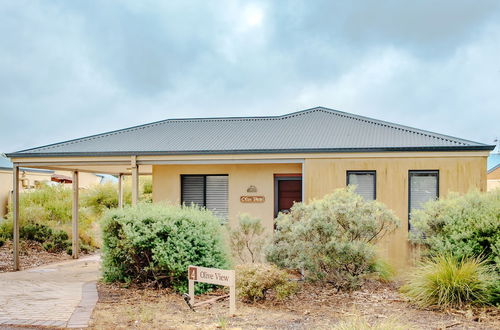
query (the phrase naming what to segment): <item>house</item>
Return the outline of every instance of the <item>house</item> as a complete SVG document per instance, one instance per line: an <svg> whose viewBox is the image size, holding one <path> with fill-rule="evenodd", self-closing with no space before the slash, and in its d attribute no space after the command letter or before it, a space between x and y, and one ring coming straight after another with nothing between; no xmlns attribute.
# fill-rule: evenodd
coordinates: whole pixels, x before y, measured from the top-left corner
<svg viewBox="0 0 500 330"><path fill-rule="evenodd" d="M42 183L52 182L63 183L72 183L71 171L51 170L21 167L20 170L20 189L24 190L37 188ZM12 192L13 178L12 174L13 166L9 159L0 154L0 218L5 217L10 196ZM82 174L80 181L80 188L87 188L102 181L104 177L89 173Z"/></svg>
<svg viewBox="0 0 500 330"><path fill-rule="evenodd" d="M487 190L490 191L500 188L500 153L493 153L488 157L487 166Z"/></svg>
<svg viewBox="0 0 500 330"><path fill-rule="evenodd" d="M493 146L320 107L279 116L182 119L171 119L20 151L9 154L16 166L56 170L74 170L74 193L78 193L78 172L95 172L119 175L121 184L124 175L132 175L132 202L138 203L138 175L153 175L153 202L197 204L212 210L224 221L234 224L241 213L248 213L263 220L264 226L271 232L277 212L288 210L296 202L320 198L336 189L356 183L358 193L370 200L375 199L386 204L404 223L398 231L385 239L379 246L380 253L397 267L403 267L411 263L412 249L408 241L408 233L411 227L411 210L421 207L423 202L444 196L452 191L464 193L473 188L486 191L486 159ZM74 211L73 220L76 227L78 213ZM77 238L75 234L73 243L76 248Z"/></svg>

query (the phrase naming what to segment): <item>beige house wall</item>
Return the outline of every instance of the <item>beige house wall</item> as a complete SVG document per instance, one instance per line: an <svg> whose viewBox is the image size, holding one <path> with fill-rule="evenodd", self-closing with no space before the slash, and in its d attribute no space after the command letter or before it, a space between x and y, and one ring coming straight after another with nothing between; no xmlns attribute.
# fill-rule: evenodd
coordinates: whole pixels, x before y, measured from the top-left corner
<svg viewBox="0 0 500 330"><path fill-rule="evenodd" d="M272 230L274 222L274 174L287 173L302 173L302 165L304 172L304 197L306 201L316 198L320 198L336 189L346 187L346 171L351 170L377 170L377 200L391 208L400 219L402 224L398 231L385 239L379 245L380 254L400 270L412 263L414 252L408 241L408 170L439 170L439 189L441 198L451 191L464 193L471 189L486 190L486 156L464 157L442 157L442 153L437 157L384 157L376 158L371 154L366 158L348 158L344 157L336 158L333 154L328 158L305 158L304 164L269 164L201 165L153 165L153 198L155 202L165 201L176 204L180 203L181 187L180 178L181 174L229 174L229 212L230 224L234 224L239 213L248 213L262 219L267 229ZM258 192L253 195L265 196L265 203L259 204L240 203L240 196L250 194L245 191L251 185L257 186Z"/></svg>
<svg viewBox="0 0 500 330"><path fill-rule="evenodd" d="M294 174L301 173L301 164L251 164L245 165L240 164L236 165L161 165L153 166L153 202L167 202L175 204L180 204L181 200L181 175L186 174L228 174L228 189L229 199L228 203L229 213L229 221L230 225L235 223L239 214L246 213L262 219L266 228L271 232L273 228L274 210L274 174ZM246 195L265 196L265 202L261 203L244 203L240 202L240 196ZM252 185L257 188L257 193L248 193L247 188Z"/></svg>
<svg viewBox="0 0 500 330"><path fill-rule="evenodd" d="M337 188L346 187L346 170L376 170L376 192L377 200L388 206L401 220L402 225L396 232L385 239L379 245L381 255L392 263L399 269L403 268L412 262L413 256L412 248L408 242L408 180L409 170L439 170L439 191L440 197L444 197L450 192L464 193L472 189L486 190L486 157L464 157L436 158L431 157L427 158L398 158L386 159L382 158L362 159L305 159L305 187L307 199L319 198Z"/></svg>

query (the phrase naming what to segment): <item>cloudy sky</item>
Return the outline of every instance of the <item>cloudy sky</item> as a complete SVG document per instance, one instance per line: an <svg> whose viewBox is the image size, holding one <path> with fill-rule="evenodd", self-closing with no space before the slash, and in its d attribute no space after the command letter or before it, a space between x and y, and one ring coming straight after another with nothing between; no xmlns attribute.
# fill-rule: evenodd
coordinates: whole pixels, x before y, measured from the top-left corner
<svg viewBox="0 0 500 330"><path fill-rule="evenodd" d="M317 106L323 106L491 144L500 134L500 0L382 1L148 1L106 1L74 0L70 1L0 0L0 152L8 152L163 119L182 117L277 115Z"/></svg>

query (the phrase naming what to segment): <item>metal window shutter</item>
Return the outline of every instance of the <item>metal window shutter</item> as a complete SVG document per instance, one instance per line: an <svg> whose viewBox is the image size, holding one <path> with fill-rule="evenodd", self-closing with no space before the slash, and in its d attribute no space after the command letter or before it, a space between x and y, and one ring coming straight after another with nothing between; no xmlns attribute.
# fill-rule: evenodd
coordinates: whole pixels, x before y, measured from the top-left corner
<svg viewBox="0 0 500 330"><path fill-rule="evenodd" d="M348 181L350 185L356 185L355 192L360 195L366 200L375 200L375 177L374 173L349 173L349 181Z"/></svg>
<svg viewBox="0 0 500 330"><path fill-rule="evenodd" d="M210 210L218 217L224 220L228 220L228 176L206 176L206 208Z"/></svg>
<svg viewBox="0 0 500 330"><path fill-rule="evenodd" d="M190 205L195 204L202 207L204 206L204 176L184 176L182 179L182 200L185 205Z"/></svg>
<svg viewBox="0 0 500 330"><path fill-rule="evenodd" d="M411 173L410 178L410 211L416 209L421 209L424 203L430 200L434 200L438 198L438 182L437 173Z"/></svg>

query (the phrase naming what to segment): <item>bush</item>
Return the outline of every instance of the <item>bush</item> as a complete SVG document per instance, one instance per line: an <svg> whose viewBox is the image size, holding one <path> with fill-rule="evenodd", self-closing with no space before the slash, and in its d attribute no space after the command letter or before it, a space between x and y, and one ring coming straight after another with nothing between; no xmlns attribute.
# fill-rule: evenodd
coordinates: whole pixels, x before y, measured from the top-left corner
<svg viewBox="0 0 500 330"><path fill-rule="evenodd" d="M243 214L239 216L238 221L239 222L237 227L229 230L230 242L231 250L234 258L238 258L243 263L250 263L261 262L263 258L262 253L263 248L268 237L266 236L260 219L254 218L247 214Z"/></svg>
<svg viewBox="0 0 500 330"><path fill-rule="evenodd" d="M24 239L36 241L42 243L46 241L51 239L53 233L52 229L45 225L41 225L36 223L32 224L29 223L20 228L20 237Z"/></svg>
<svg viewBox="0 0 500 330"><path fill-rule="evenodd" d="M287 272L278 268L274 265L264 264L243 264L236 267L236 284L238 295L244 302L254 302L258 300L264 300L269 297L270 292L274 292L274 298L278 300L283 300L296 292L298 288L297 283L289 281Z"/></svg>
<svg viewBox="0 0 500 330"><path fill-rule="evenodd" d="M380 203L375 201L366 201L360 196L355 194L352 187L340 189L320 200L315 200L307 204L295 203L289 214L279 214L277 221L277 230L274 236L274 244L270 246L267 254L268 260L282 267L301 269L305 270L307 279L323 281L330 283L339 289L351 290L359 286L361 282L362 276L372 271L376 253L373 244L388 232L395 230L398 225L399 221L390 210Z"/></svg>
<svg viewBox="0 0 500 330"><path fill-rule="evenodd" d="M72 193L71 189L60 185L52 186L44 185L38 189L20 192L19 206L21 211L19 215L20 229L20 237L27 239L34 239L43 243L43 237L47 236L47 232L39 232L45 228L55 231L71 232L72 222ZM80 240L86 244L93 246L98 246L94 239L96 235L94 231L94 226L96 219L89 208L82 205L79 210L79 234ZM2 223L2 227L10 229L9 238L12 238L12 213L9 212L6 223ZM25 231L25 236L22 235ZM9 208L11 211L11 204ZM35 238L35 231L37 236Z"/></svg>
<svg viewBox="0 0 500 330"><path fill-rule="evenodd" d="M482 193L474 191L462 196L455 194L450 194L447 198L429 202L425 204L422 210L415 211L412 215L412 224L415 230L410 237L413 242L420 243L427 247L427 255L434 256L442 254L453 255L459 259L470 257L484 257L487 263L496 265L497 271L500 271L500 190L487 193Z"/></svg>
<svg viewBox="0 0 500 330"><path fill-rule="evenodd" d="M126 282L145 283L149 282L164 287L171 287L180 292L185 292L187 285L187 266L192 265L228 269L228 258L227 251L223 238L223 228L220 224L220 220L209 211L195 207L178 206L157 204L141 204L135 207L126 207L122 210L116 209L107 211L102 220L103 250L103 276L105 281L112 282ZM206 290L209 286L201 284L197 286L199 292Z"/></svg>
<svg viewBox="0 0 500 330"><path fill-rule="evenodd" d="M68 234L62 230L53 230L49 227L45 225L35 224L26 224L20 228L20 238L28 240L36 241L42 243L42 247L47 251L52 253L57 252L65 251L67 247L71 245Z"/></svg>
<svg viewBox="0 0 500 330"><path fill-rule="evenodd" d="M111 183L105 183L107 184L96 185L90 188L82 194L82 206L91 208L97 215L101 215L105 210L118 207L118 188L117 184Z"/></svg>
<svg viewBox="0 0 500 330"><path fill-rule="evenodd" d="M412 301L416 304L421 307L437 306L442 307L461 307L467 304L485 304L492 300L493 290L492 284L497 283L500 279L497 273L492 270L492 267L487 265L482 261L477 258L471 258L459 260L451 256L437 256L427 260L418 267L410 276L406 285L401 288L402 292Z"/></svg>
<svg viewBox="0 0 500 330"><path fill-rule="evenodd" d="M382 282L389 282L393 279L396 272L392 265L391 265L387 262L384 260L380 259L376 259L371 268L371 272L375 275L376 279Z"/></svg>

